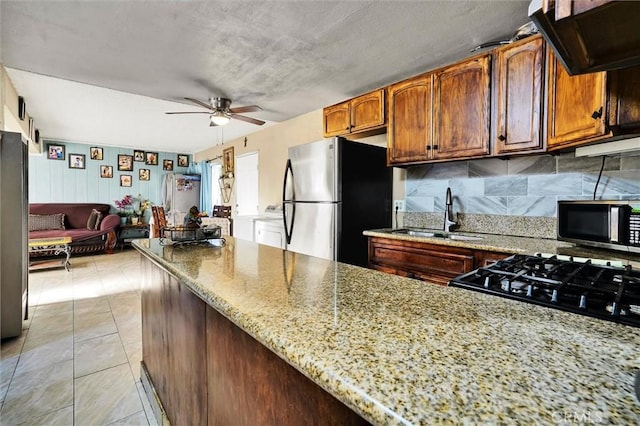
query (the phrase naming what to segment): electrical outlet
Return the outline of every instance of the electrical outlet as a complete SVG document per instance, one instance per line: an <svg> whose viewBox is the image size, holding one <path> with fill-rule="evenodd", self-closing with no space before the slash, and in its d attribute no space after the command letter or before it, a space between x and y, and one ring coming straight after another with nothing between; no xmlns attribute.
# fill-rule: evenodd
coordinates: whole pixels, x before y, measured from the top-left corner
<svg viewBox="0 0 640 426"><path fill-rule="evenodd" d="M403 200L394 200L394 211L403 212L405 211L405 201Z"/></svg>

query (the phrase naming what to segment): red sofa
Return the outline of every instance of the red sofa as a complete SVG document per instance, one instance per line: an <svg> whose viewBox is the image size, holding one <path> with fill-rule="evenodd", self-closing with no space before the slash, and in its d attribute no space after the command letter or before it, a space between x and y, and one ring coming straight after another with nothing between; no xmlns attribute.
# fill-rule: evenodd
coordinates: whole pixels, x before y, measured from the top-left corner
<svg viewBox="0 0 640 426"><path fill-rule="evenodd" d="M34 203L29 205L29 215L43 215L64 214L64 229L49 229L29 231L29 239L69 236L72 238L71 249L72 254L99 252L113 253L117 240L117 230L120 223L120 217L116 214L109 214L112 205L95 203ZM97 230L87 229L87 223L93 209L97 210L103 215ZM33 254L36 255L48 255L45 253Z"/></svg>

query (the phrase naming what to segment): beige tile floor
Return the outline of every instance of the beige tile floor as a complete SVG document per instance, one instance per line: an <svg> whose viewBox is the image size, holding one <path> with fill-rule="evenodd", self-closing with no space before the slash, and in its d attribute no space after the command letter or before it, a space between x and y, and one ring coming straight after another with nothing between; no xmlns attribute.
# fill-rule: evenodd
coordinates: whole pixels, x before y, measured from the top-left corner
<svg viewBox="0 0 640 426"><path fill-rule="evenodd" d="M83 256L71 257L71 272L60 269L32 272L29 276L30 301L29 318L23 325L23 334L18 338L3 340L1 344L0 383L0 425L141 425L156 424L140 381L141 339L140 288L140 256L134 249L127 249L112 255Z"/></svg>

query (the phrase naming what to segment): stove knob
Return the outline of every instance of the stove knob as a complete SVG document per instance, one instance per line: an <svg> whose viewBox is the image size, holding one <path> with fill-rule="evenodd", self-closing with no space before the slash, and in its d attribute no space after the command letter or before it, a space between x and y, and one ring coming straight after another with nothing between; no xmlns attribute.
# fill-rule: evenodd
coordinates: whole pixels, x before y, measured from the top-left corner
<svg viewBox="0 0 640 426"><path fill-rule="evenodd" d="M490 287L490 277L488 276L486 276L484 282L484 288L487 289Z"/></svg>
<svg viewBox="0 0 640 426"><path fill-rule="evenodd" d="M553 289L552 295L551 302L556 303L558 302L558 293L557 289Z"/></svg>
<svg viewBox="0 0 640 426"><path fill-rule="evenodd" d="M620 310L618 304L615 302L613 302L612 306L612 310L611 314L616 316L620 314Z"/></svg>
<svg viewBox="0 0 640 426"><path fill-rule="evenodd" d="M582 294L580 298L579 308L584 309L586 309L587 299L585 294Z"/></svg>

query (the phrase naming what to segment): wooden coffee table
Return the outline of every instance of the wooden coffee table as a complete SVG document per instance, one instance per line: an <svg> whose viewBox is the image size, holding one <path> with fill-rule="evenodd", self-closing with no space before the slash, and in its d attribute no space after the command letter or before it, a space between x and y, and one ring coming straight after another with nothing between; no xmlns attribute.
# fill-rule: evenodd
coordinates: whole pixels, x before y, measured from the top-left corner
<svg viewBox="0 0 640 426"><path fill-rule="evenodd" d="M48 238L30 239L28 245L29 254L40 252L52 252L51 255L54 256L64 255L63 258L30 259L29 264L29 271L33 270L63 267L69 272L71 250L70 245L72 241L72 237L59 237L57 238Z"/></svg>

